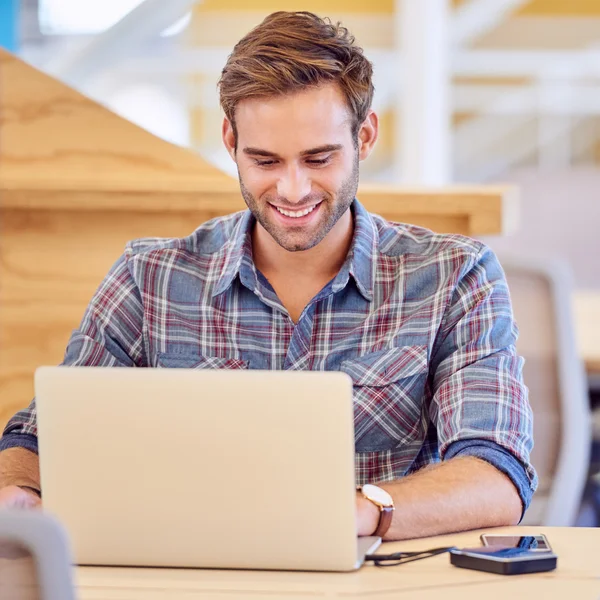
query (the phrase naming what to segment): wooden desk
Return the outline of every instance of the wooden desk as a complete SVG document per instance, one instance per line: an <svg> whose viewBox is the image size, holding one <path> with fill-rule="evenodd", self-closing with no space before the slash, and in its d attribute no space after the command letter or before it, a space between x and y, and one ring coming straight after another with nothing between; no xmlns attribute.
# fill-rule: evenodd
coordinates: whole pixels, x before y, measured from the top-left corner
<svg viewBox="0 0 600 600"><path fill-rule="evenodd" d="M589 372L592 373L600 374L600 358L592 357L590 357L585 360L586 367Z"/></svg>
<svg viewBox="0 0 600 600"><path fill-rule="evenodd" d="M382 568L367 566L354 573L318 573L106 568L81 567L76 575L81 600L152 600L231 599L274 600L280 598L308 599L323 598L397 599L406 598L413 600L482 598L486 600L527 598L560 599L570 598L597 600L600 596L600 529L582 528L499 528L494 533L514 533L523 534L545 533L559 558L558 570L548 573L509 577L456 568L450 565L448 554L398 567ZM408 551L451 545L466 547L479 544L479 531L408 542L385 544L380 552Z"/></svg>
<svg viewBox="0 0 600 600"><path fill-rule="evenodd" d="M588 375L600 379L600 292L588 291L577 291L573 297L573 302L577 340L580 355L584 361Z"/></svg>

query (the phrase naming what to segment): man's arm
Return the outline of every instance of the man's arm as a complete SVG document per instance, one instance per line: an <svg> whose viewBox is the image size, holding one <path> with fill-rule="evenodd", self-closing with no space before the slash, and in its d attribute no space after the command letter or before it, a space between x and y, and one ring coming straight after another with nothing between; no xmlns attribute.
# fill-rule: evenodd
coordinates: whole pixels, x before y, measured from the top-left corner
<svg viewBox="0 0 600 600"><path fill-rule="evenodd" d="M38 455L24 448L14 447L0 453L0 508L37 508L41 503L39 496L40 484Z"/></svg>
<svg viewBox="0 0 600 600"><path fill-rule="evenodd" d="M391 527L385 536L385 540L398 540L424 537L480 528L518 524L522 513L522 502L512 481L495 467L477 458L471 457L457 457L446 462L429 466L401 480L377 485L390 493L394 501L395 509ZM358 498L358 521L359 535L373 535L379 520L379 509L359 493Z"/></svg>
<svg viewBox="0 0 600 600"><path fill-rule="evenodd" d="M40 491L39 461L37 454L24 448L14 447L0 452L0 488L10 486L26 486Z"/></svg>
<svg viewBox="0 0 600 600"><path fill-rule="evenodd" d="M537 485L537 477L529 459L533 443L531 410L522 376L523 359L518 356L515 349L517 330L504 274L493 252L483 245L478 255L464 264L456 279L452 296L432 351L430 366L432 399L428 407L429 418L436 428L441 464L427 467L399 481L383 483L371 482L387 490L395 500L396 509L391 528L385 538L390 539L435 535L456 531L518 523ZM362 496L357 499L361 531L372 533L378 508Z"/></svg>

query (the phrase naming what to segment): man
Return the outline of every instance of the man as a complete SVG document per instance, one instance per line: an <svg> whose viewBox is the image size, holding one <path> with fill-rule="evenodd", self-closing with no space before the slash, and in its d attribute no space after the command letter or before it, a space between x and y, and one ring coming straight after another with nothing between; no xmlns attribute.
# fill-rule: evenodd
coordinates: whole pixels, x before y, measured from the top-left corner
<svg viewBox="0 0 600 600"><path fill-rule="evenodd" d="M528 459L532 445L532 417L522 376L522 360L515 353L516 332L504 275L493 253L481 243L458 235L439 235L414 226L390 223L366 211L356 199L360 162L369 156L378 136L378 118L372 110L372 67L347 30L311 14L278 12L269 17L237 44L223 71L220 83L224 144L237 165L241 192L250 210L206 223L185 239L132 241L101 285L69 343L63 364L103 366L341 370L352 376L354 387L357 484L371 484L357 492L359 535L382 534L389 540L518 523L536 487L536 475ZM40 502L34 403L9 421L0 444L0 502L5 506L37 506Z"/></svg>

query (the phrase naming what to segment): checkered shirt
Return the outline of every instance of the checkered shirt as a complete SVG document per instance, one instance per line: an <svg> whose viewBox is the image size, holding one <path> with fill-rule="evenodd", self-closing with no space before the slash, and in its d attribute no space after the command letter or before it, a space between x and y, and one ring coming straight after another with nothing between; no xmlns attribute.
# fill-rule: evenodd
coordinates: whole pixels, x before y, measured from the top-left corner
<svg viewBox="0 0 600 600"><path fill-rule="evenodd" d="M343 371L351 377L354 387L355 457L357 483L386 481L400 478L432 462L458 455L475 455L495 465L512 478L526 507L536 486L536 474L529 461L532 444L532 416L522 375L523 360L514 352L517 333L504 274L494 253L481 242L458 235L437 234L413 225L391 223L366 211L356 199L352 206L355 228L351 247L341 270L308 304L295 324L265 277L257 269L252 258L251 231L255 221L249 210L208 221L187 237L178 239L144 239L130 242L93 297L79 328L71 335L64 361L65 365ZM8 423L0 448L22 446L37 451L35 400Z"/></svg>

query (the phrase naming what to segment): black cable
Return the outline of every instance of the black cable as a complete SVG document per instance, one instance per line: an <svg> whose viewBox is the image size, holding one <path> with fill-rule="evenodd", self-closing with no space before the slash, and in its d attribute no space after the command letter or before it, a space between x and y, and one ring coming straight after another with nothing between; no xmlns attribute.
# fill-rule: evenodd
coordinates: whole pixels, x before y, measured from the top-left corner
<svg viewBox="0 0 600 600"><path fill-rule="evenodd" d="M372 561L376 567L385 567L396 566L428 558L446 553L456 548L457 547L441 547L422 551L410 552L400 552L384 555L386 554L370 554L365 557L365 561Z"/></svg>

